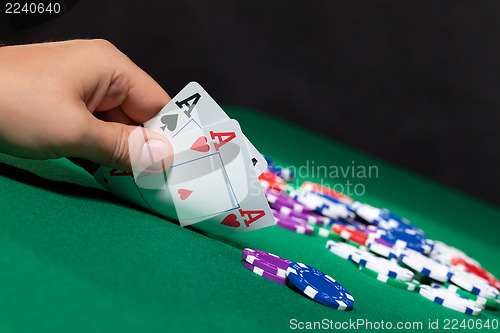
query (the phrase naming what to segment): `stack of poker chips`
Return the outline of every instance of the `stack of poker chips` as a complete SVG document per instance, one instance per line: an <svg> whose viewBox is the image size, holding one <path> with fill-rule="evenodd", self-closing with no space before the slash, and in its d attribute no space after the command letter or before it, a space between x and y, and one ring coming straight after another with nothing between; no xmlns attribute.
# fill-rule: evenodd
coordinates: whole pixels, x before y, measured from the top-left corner
<svg viewBox="0 0 500 333"><path fill-rule="evenodd" d="M338 310L351 310L354 305L354 299L350 293L338 282L328 275L314 268L302 263L292 262L288 260L267 252L246 248L242 254L243 259L242 264L249 270L263 277L278 283L292 287L297 289L312 299L322 304Z"/></svg>
<svg viewBox="0 0 500 333"><path fill-rule="evenodd" d="M427 238L422 230L406 219L386 209L355 201L346 195L312 182L304 181L299 189L293 189L275 170L284 170L275 167L271 160L267 162L272 166L260 180L276 220L276 226L301 234L327 238L326 247L332 253L353 263L360 271L382 282L392 286L415 292L432 301L453 310L477 316L485 308L500 308L499 294L500 281L477 262L463 252L442 242ZM292 268L297 272L311 272L310 268L305 268L299 265ZM301 280L298 273L293 277L297 281ZM281 269L287 271L284 264ZM293 281L291 277L287 275L288 280Z"/></svg>

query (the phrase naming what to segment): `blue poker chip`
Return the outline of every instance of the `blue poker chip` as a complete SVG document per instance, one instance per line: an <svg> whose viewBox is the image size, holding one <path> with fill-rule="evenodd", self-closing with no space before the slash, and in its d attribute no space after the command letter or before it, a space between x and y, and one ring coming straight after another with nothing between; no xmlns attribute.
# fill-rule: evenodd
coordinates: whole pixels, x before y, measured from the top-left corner
<svg viewBox="0 0 500 333"><path fill-rule="evenodd" d="M430 253L434 246L434 243L416 231L409 229L395 228L393 229L387 229L385 233L380 235L380 238L392 244L397 248L406 248L414 250L425 254Z"/></svg>
<svg viewBox="0 0 500 333"><path fill-rule="evenodd" d="M273 158L272 160L270 157L266 156L263 155L264 158L268 164L268 166L273 166L274 164Z"/></svg>
<svg viewBox="0 0 500 333"><path fill-rule="evenodd" d="M352 310L354 303L354 299L350 293L338 282L331 277L316 269L301 263L295 263L290 264L286 270L286 274L290 282L294 285L301 291L309 297L322 304L339 310Z"/></svg>
<svg viewBox="0 0 500 333"><path fill-rule="evenodd" d="M390 228L409 229L413 231L422 235L425 233L420 229L414 225L407 219L396 214L386 209L381 209L379 215L378 219L379 225L386 228Z"/></svg>

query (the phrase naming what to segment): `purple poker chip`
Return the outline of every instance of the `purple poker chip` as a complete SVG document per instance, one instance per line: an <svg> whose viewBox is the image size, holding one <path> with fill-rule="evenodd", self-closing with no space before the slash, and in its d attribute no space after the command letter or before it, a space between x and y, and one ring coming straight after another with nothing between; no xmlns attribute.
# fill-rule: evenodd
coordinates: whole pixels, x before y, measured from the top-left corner
<svg viewBox="0 0 500 333"><path fill-rule="evenodd" d="M266 197L271 206L276 205L289 207L292 210L298 212L312 212L311 210L302 204L289 197L285 194L282 193L276 194L272 193L266 194Z"/></svg>
<svg viewBox="0 0 500 333"><path fill-rule="evenodd" d="M289 206L276 203L270 205L272 209L274 209L280 212L280 214L289 217L295 218L308 223L322 225L328 225L330 220L330 219L319 214L305 209L304 211L300 212L289 207Z"/></svg>
<svg viewBox="0 0 500 333"><path fill-rule="evenodd" d="M242 257L245 261L274 275L282 277L286 277L286 270L291 261L288 260L267 252L262 251L248 248L245 248L242 253Z"/></svg>
<svg viewBox="0 0 500 333"><path fill-rule="evenodd" d="M276 219L276 225L285 229L293 231L300 234L310 234L314 231L314 227L313 227L305 222L301 221L298 220L290 217L284 216L278 212L279 216L274 215Z"/></svg>
<svg viewBox="0 0 500 333"><path fill-rule="evenodd" d="M392 249L393 247L393 245L387 241L381 238L374 238L372 239L375 243L376 242L385 246Z"/></svg>
<svg viewBox="0 0 500 333"><path fill-rule="evenodd" d="M266 197L270 203L274 203L276 201L288 202L292 203L296 202L295 200L286 194L282 192L277 191L270 189L265 189L265 195Z"/></svg>
<svg viewBox="0 0 500 333"><path fill-rule="evenodd" d="M287 279L270 273L260 268L249 263L244 260L241 260L242 264L249 270L263 277L278 283L285 285L287 284Z"/></svg>
<svg viewBox="0 0 500 333"><path fill-rule="evenodd" d="M280 201L275 201L274 203L270 203L271 207L277 210L280 210L282 206L283 208L284 206L287 211L295 212L293 213L303 214L312 213L311 211L300 204L296 203L284 203Z"/></svg>
<svg viewBox="0 0 500 333"><path fill-rule="evenodd" d="M326 220L325 218L315 213L311 212L299 212L294 210L288 206L275 203L276 204L271 204L271 208L278 210L281 215L285 216L299 219L305 222L310 222L308 223L315 224L324 225Z"/></svg>
<svg viewBox="0 0 500 333"><path fill-rule="evenodd" d="M278 192L273 190L266 190L265 194L268 201L270 205L277 204L287 206L295 211L300 212L304 212L308 213L313 211L306 206L299 202L294 199L288 195L282 192Z"/></svg>

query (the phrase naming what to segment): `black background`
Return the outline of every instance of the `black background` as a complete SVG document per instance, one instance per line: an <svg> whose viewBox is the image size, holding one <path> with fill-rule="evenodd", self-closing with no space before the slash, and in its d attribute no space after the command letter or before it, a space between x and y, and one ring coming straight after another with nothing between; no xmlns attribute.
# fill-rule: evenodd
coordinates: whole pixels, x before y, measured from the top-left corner
<svg viewBox="0 0 500 333"><path fill-rule="evenodd" d="M500 206L499 172L500 103L500 1L304 1L231 1L177 1L80 0L76 6L63 15L40 25L15 32L4 14L0 14L0 42L11 44L78 38L107 38L151 75L173 96L188 82L194 80L202 84L220 104L250 107L303 126L350 146L491 202Z"/></svg>

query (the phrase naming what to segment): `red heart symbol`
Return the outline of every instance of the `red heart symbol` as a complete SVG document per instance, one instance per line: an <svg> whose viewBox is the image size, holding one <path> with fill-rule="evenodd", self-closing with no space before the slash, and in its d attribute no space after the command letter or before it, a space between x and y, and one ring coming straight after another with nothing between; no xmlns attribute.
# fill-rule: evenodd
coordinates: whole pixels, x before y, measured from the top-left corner
<svg viewBox="0 0 500 333"><path fill-rule="evenodd" d="M190 148L190 149L195 150L201 152L207 152L210 150L210 146L206 144L207 142L207 138L203 136L201 136L196 140Z"/></svg>
<svg viewBox="0 0 500 333"><path fill-rule="evenodd" d="M183 200L187 199L191 194L193 191L185 189L179 189L178 192L179 196L180 194L180 199Z"/></svg>
<svg viewBox="0 0 500 333"><path fill-rule="evenodd" d="M240 224L237 219L237 216L234 214L229 214L229 215L225 217L221 224L231 227L235 227L235 228L240 226Z"/></svg>

